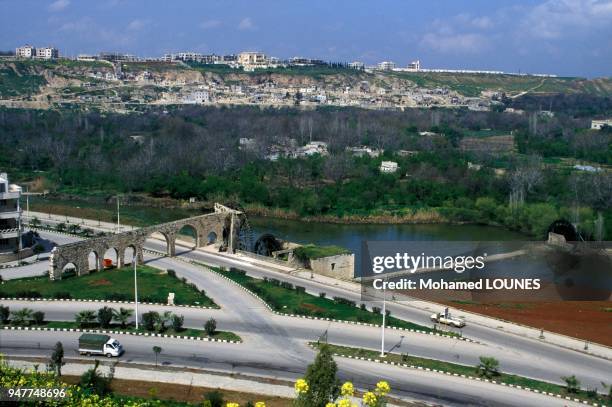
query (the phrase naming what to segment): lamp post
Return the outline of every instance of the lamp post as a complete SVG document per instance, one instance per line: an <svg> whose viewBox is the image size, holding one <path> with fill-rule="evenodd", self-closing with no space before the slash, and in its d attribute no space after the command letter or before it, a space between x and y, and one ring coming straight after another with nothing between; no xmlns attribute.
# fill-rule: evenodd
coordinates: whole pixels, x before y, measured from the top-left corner
<svg viewBox="0 0 612 407"><path fill-rule="evenodd" d="M134 249L133 261L134 273L134 279L135 311L135 325L137 331L139 328L138 303L138 299L137 278L137 258L136 249Z"/></svg>
<svg viewBox="0 0 612 407"><path fill-rule="evenodd" d="M120 231L120 217L119 196L118 194L116 198L117 204L117 233L121 232Z"/></svg>
<svg viewBox="0 0 612 407"><path fill-rule="evenodd" d="M381 350L380 357L385 357L385 335L386 313L386 285L384 279L383 280L383 296L382 317L383 317L381 331Z"/></svg>

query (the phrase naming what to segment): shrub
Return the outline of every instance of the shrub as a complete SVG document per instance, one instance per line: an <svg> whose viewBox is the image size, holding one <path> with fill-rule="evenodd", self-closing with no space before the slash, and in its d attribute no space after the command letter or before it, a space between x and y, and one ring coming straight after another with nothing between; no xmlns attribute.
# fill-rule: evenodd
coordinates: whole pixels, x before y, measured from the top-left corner
<svg viewBox="0 0 612 407"><path fill-rule="evenodd" d="M362 311L366 311L367 309L365 304L363 303L360 304L360 308Z"/></svg>
<svg viewBox="0 0 612 407"><path fill-rule="evenodd" d="M293 290L294 287L293 284L292 284L288 282L281 282L280 285L280 287L290 290Z"/></svg>
<svg viewBox="0 0 612 407"><path fill-rule="evenodd" d="M110 378L105 377L98 373L97 369L99 365L99 360L96 360L95 363L94 368L88 370L81 376L79 386L84 389L88 389L92 392L101 396L107 395L110 391Z"/></svg>
<svg viewBox="0 0 612 407"><path fill-rule="evenodd" d="M32 320L35 325L40 325L44 323L45 317L45 313L41 311L37 311L32 313Z"/></svg>
<svg viewBox="0 0 612 407"><path fill-rule="evenodd" d="M297 293L304 294L306 291L305 287L299 286L295 286L295 290Z"/></svg>
<svg viewBox="0 0 612 407"><path fill-rule="evenodd" d="M212 391L204 394L204 405L206 405L212 407L223 407L225 402L223 398L222 393L216 390Z"/></svg>
<svg viewBox="0 0 612 407"><path fill-rule="evenodd" d="M143 314L142 315L142 324L147 331L154 331L157 322L160 318L159 314L158 313L154 311L150 311Z"/></svg>
<svg viewBox="0 0 612 407"><path fill-rule="evenodd" d="M93 325L96 319L96 315L95 315L94 311L88 310L84 310L82 311L81 311L75 315L75 320L79 326L81 328L83 328Z"/></svg>
<svg viewBox="0 0 612 407"><path fill-rule="evenodd" d="M381 314L381 308L377 307L373 307L372 310L373 313L379 315Z"/></svg>
<svg viewBox="0 0 612 407"><path fill-rule="evenodd" d="M11 312L11 319L13 324L16 325L28 325L32 318L33 311L28 308L24 308L19 310Z"/></svg>
<svg viewBox="0 0 612 407"><path fill-rule="evenodd" d="M71 299L72 297L70 293L66 292L56 292L53 296L54 299Z"/></svg>
<svg viewBox="0 0 612 407"><path fill-rule="evenodd" d="M176 273L174 269L168 269L167 272L168 276L175 278L176 278Z"/></svg>
<svg viewBox="0 0 612 407"><path fill-rule="evenodd" d="M19 291L15 294L17 298L42 298L42 294L37 291L33 290L22 290L24 291Z"/></svg>
<svg viewBox="0 0 612 407"><path fill-rule="evenodd" d="M500 374L499 367L499 361L493 357L479 356L480 362L477 366L477 370L478 374L485 377L490 379L494 376L498 376Z"/></svg>
<svg viewBox="0 0 612 407"><path fill-rule="evenodd" d="M350 306L356 306L356 302L342 297L333 297L333 300L338 304L342 304Z"/></svg>
<svg viewBox="0 0 612 407"><path fill-rule="evenodd" d="M0 305L0 323L7 323L10 313L10 308L7 306Z"/></svg>
<svg viewBox="0 0 612 407"><path fill-rule="evenodd" d="M215 334L216 330L216 321L214 318L210 318L204 325L204 328L208 336L212 336Z"/></svg>
<svg viewBox="0 0 612 407"><path fill-rule="evenodd" d="M326 297L326 293L324 292L320 292L319 295L320 298L324 298Z"/></svg>
<svg viewBox="0 0 612 407"><path fill-rule="evenodd" d="M565 376L560 378L566 383L566 391L571 394L573 393L577 393L580 389L580 381L576 378L575 374L571 376Z"/></svg>
<svg viewBox="0 0 612 407"><path fill-rule="evenodd" d="M179 332L183 330L184 319L184 315L180 315L180 316L176 314L172 316L172 327L175 332Z"/></svg>
<svg viewBox="0 0 612 407"><path fill-rule="evenodd" d="M112 293L107 295L107 299L113 301L124 301L128 300L128 298L126 294L118 293Z"/></svg>

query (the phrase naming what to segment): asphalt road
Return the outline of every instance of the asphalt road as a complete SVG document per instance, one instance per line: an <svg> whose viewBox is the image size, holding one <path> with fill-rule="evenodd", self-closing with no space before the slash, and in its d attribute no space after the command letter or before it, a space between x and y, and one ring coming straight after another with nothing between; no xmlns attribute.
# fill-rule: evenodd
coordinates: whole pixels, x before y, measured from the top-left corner
<svg viewBox="0 0 612 407"><path fill-rule="evenodd" d="M199 327L211 316L218 320L218 329L236 332L244 338L244 343L236 345L126 336L119 338L128 351L124 360L153 361L152 345L163 341L163 361L169 364L211 368L293 379L300 376L315 354L306 346L306 342L315 340L327 329L329 343L376 349L380 347L380 329L370 327L278 316L269 312L262 303L233 284L213 273L174 259L147 257L147 262L156 267L172 268L206 291L223 308L219 310L176 308L173 312L185 315L186 326ZM609 382L612 362L482 327L474 327L471 332L463 331L466 336L481 340L484 344L478 344L386 329L387 350L472 365L476 365L479 355L490 355L498 358L503 371L560 383L561 375L576 374L584 384L599 385L601 380ZM560 405L558 400L536 394L448 376L338 358L342 376L366 387L370 387L382 377L389 379L396 395L454 405ZM55 341L62 340L66 348L74 350L78 334L41 332L0 331L0 346L2 352L12 354L48 354ZM251 265L238 264L233 260L196 251L181 255L209 263L227 266L240 266L252 275L280 277L306 287L311 293L326 292L329 297L336 295L351 298L359 294L277 273ZM100 304L83 303L41 302L28 303L2 301L14 309L24 306L45 311L47 319L72 320L75 313L82 309L99 308ZM410 320L429 324L427 313L399 304L389 304L393 314ZM159 242L148 242L147 247L160 248ZM154 308L161 308L140 305L141 312Z"/></svg>

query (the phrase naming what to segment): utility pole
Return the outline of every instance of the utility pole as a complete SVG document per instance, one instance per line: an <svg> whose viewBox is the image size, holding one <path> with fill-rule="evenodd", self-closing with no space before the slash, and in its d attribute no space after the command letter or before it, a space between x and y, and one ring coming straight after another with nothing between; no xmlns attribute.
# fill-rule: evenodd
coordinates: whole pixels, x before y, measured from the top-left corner
<svg viewBox="0 0 612 407"><path fill-rule="evenodd" d="M119 196L118 194L116 198L117 204L117 233L121 232L120 231L120 217Z"/></svg>
<svg viewBox="0 0 612 407"><path fill-rule="evenodd" d="M232 255L234 253L233 248L233 243L234 225L234 214L232 211L231 216L230 232L229 241L229 250Z"/></svg>
<svg viewBox="0 0 612 407"><path fill-rule="evenodd" d="M137 257L136 248L134 248L133 260L134 274L134 279L135 311L135 325L137 331L139 328L139 323L138 304L138 300L137 279Z"/></svg>

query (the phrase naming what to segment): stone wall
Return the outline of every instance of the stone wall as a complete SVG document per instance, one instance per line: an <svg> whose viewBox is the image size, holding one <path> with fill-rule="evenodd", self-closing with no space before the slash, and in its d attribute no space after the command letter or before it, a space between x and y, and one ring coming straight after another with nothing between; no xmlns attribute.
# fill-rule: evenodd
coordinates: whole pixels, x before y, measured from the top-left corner
<svg viewBox="0 0 612 407"><path fill-rule="evenodd" d="M313 272L319 274L326 276L344 280L351 280L354 276L354 254L344 254L339 255L310 260L310 267Z"/></svg>

